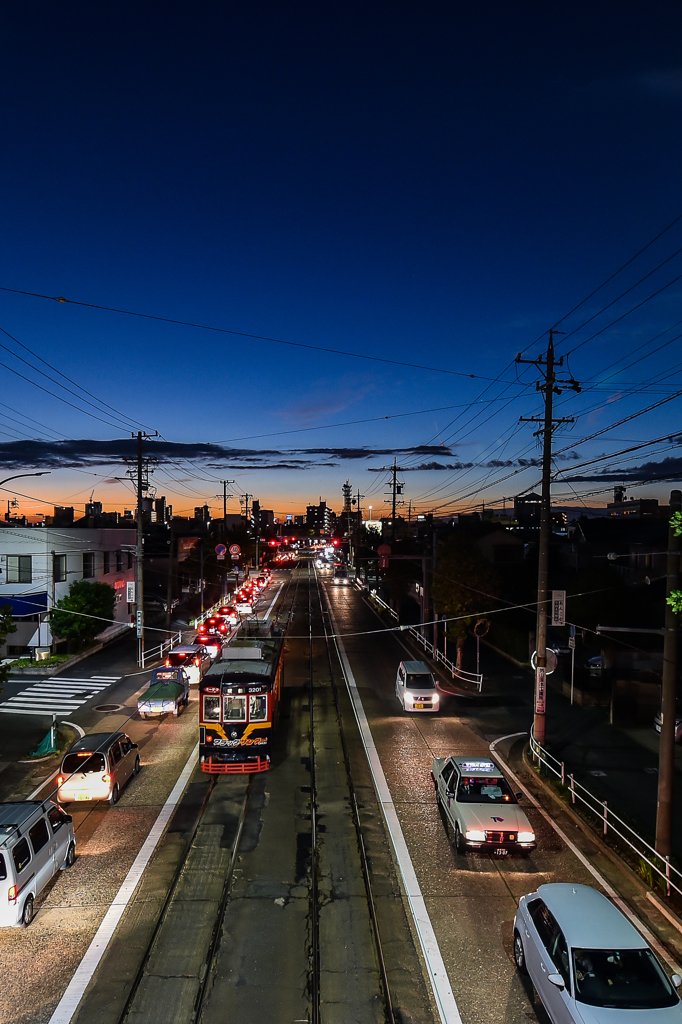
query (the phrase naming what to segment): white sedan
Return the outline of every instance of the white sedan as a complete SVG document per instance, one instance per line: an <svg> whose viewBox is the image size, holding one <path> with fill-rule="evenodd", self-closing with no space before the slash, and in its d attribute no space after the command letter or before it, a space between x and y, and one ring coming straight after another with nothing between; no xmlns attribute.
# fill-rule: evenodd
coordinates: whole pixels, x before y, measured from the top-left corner
<svg viewBox="0 0 682 1024"><path fill-rule="evenodd" d="M576 883L552 883L539 886L537 891L521 897L514 922L514 957L518 971L529 976L551 1020L560 1024L678 1024L682 1021L682 1004L676 990L682 983L682 977L676 974L669 977L653 951L634 926L608 898L592 887Z"/></svg>

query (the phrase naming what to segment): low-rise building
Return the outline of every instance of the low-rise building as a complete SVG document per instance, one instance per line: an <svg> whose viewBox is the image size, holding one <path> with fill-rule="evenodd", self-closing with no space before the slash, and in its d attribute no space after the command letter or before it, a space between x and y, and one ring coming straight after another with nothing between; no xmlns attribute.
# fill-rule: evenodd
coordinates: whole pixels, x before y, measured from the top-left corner
<svg viewBox="0 0 682 1024"><path fill-rule="evenodd" d="M36 526L27 528L11 526L0 530L0 606L9 605L17 628L16 632L8 636L6 645L0 648L0 657L25 654L32 648L47 647L53 641L47 613L61 598L67 596L71 582L78 579L106 583L115 590L114 621L109 627L102 623L102 632L108 634L129 621L133 607L127 603L127 584L134 582L134 554L137 531L125 529L61 528Z"/></svg>

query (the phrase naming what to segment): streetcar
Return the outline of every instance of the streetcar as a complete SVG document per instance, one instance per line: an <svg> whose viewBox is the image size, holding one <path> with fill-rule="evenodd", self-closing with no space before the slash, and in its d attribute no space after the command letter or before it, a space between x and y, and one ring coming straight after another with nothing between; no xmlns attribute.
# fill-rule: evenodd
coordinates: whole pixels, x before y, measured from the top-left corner
<svg viewBox="0 0 682 1024"><path fill-rule="evenodd" d="M269 620L247 620L242 625L239 637L223 648L221 656L207 671L200 683L200 763L203 771L209 773L242 773L267 771L270 766L273 730L276 724L280 694L284 640L282 628Z"/></svg>

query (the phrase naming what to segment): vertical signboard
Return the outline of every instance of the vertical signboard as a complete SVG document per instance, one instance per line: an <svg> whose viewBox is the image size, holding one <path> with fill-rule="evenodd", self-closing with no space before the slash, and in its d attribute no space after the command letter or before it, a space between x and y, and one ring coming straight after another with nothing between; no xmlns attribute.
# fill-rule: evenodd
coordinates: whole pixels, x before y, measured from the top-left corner
<svg viewBox="0 0 682 1024"><path fill-rule="evenodd" d="M135 582L131 581L126 581L126 600L129 605L135 603Z"/></svg>
<svg viewBox="0 0 682 1024"><path fill-rule="evenodd" d="M536 672L535 714L541 715L545 714L546 702L545 692L546 684L546 669L543 667L537 667Z"/></svg>
<svg viewBox="0 0 682 1024"><path fill-rule="evenodd" d="M566 591L561 590L552 590L552 611L551 622L552 626L565 626Z"/></svg>

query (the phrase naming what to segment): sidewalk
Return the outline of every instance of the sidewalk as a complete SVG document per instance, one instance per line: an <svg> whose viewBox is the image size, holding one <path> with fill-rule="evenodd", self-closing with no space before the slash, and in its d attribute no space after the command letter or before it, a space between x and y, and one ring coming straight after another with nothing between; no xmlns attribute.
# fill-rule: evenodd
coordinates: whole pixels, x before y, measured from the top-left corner
<svg viewBox="0 0 682 1024"><path fill-rule="evenodd" d="M575 814L570 807L563 803L546 782L530 769L523 755L527 743L524 739L514 743L507 757L508 764L532 795L567 837L626 902L643 924L654 936L679 968L682 963L682 915L682 900L668 899L660 893L653 894L646 883Z"/></svg>

